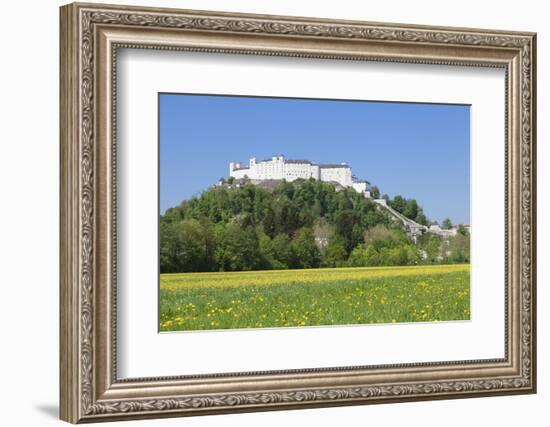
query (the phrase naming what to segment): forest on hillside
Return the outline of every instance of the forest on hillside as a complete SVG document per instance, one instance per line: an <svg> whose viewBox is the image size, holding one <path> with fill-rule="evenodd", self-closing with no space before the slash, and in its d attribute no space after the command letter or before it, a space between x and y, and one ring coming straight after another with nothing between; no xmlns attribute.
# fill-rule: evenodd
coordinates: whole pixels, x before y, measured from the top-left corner
<svg viewBox="0 0 550 427"><path fill-rule="evenodd" d="M210 188L198 196L182 202L179 206L168 209L160 218L160 273L185 272L231 271L357 266L402 265L469 262L469 234L462 226L455 237L443 238L426 232L416 243L410 241L400 226L371 200L351 189L336 187L330 183L309 179L290 182L281 181L271 189L245 182L238 186L227 183ZM392 199L383 196L394 209L421 224L427 224L428 220L416 200L397 196Z"/></svg>

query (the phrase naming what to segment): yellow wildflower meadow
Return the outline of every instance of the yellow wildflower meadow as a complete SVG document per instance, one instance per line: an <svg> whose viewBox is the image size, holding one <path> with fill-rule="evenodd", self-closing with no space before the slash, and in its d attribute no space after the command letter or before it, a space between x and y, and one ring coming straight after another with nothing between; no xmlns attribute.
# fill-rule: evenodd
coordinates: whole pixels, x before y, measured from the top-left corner
<svg viewBox="0 0 550 427"><path fill-rule="evenodd" d="M431 321L468 320L470 316L470 266L466 264L392 267L348 268L202 273L162 274L160 280L160 330L167 331L303 326L338 325L372 323L426 322Z"/></svg>

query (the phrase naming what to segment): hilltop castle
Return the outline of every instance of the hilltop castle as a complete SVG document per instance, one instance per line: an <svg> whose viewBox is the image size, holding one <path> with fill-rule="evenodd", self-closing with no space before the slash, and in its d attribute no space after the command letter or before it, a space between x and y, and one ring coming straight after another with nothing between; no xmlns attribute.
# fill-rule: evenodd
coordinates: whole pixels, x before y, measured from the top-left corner
<svg viewBox="0 0 550 427"><path fill-rule="evenodd" d="M368 198L371 198L371 186L369 182L357 179L352 173L351 167L347 163L335 164L317 164L308 160L295 160L287 159L281 154L268 159L259 161L255 158L250 158L247 165L236 162L229 162L229 176L238 179L248 179L254 184L260 184L275 180L285 180L290 182L299 179L313 179L337 184L342 187L349 187ZM382 198L372 200L377 204L379 209L385 210L396 223L401 223L409 236L416 242L418 236L426 232L445 237L457 235L457 227L445 230L433 225L429 227L418 223L398 212L387 204L386 199ZM467 226L468 233L471 227Z"/></svg>
<svg viewBox="0 0 550 427"><path fill-rule="evenodd" d="M269 159L258 161L254 158L249 159L248 165L235 162L229 162L229 176L238 179L242 179L247 178L253 180L280 180L293 181L300 178L305 179L311 178L322 181L336 183L344 187L350 187L368 197L370 196L370 183L367 181L359 180L352 174L351 167L345 163L337 164L316 164L307 160L290 160L281 155L277 155Z"/></svg>

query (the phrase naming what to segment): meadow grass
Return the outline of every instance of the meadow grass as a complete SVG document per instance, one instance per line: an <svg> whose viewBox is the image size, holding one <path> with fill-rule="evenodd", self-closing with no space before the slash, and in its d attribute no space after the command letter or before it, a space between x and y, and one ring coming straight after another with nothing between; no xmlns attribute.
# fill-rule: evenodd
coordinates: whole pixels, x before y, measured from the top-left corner
<svg viewBox="0 0 550 427"><path fill-rule="evenodd" d="M168 331L334 325L377 323L419 322L459 320L470 320L470 267L466 264L394 267L345 268L203 273L161 274L160 282L160 331Z"/></svg>

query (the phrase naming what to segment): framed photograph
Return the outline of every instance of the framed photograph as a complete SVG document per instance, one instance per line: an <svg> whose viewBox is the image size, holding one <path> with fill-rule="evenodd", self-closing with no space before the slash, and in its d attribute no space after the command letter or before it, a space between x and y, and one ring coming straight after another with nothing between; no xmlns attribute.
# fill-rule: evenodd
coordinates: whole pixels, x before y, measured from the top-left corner
<svg viewBox="0 0 550 427"><path fill-rule="evenodd" d="M89 4L72 4L61 7L61 215L60 352L61 418L71 423L526 393L536 392L536 311L535 34L531 33Z"/></svg>

